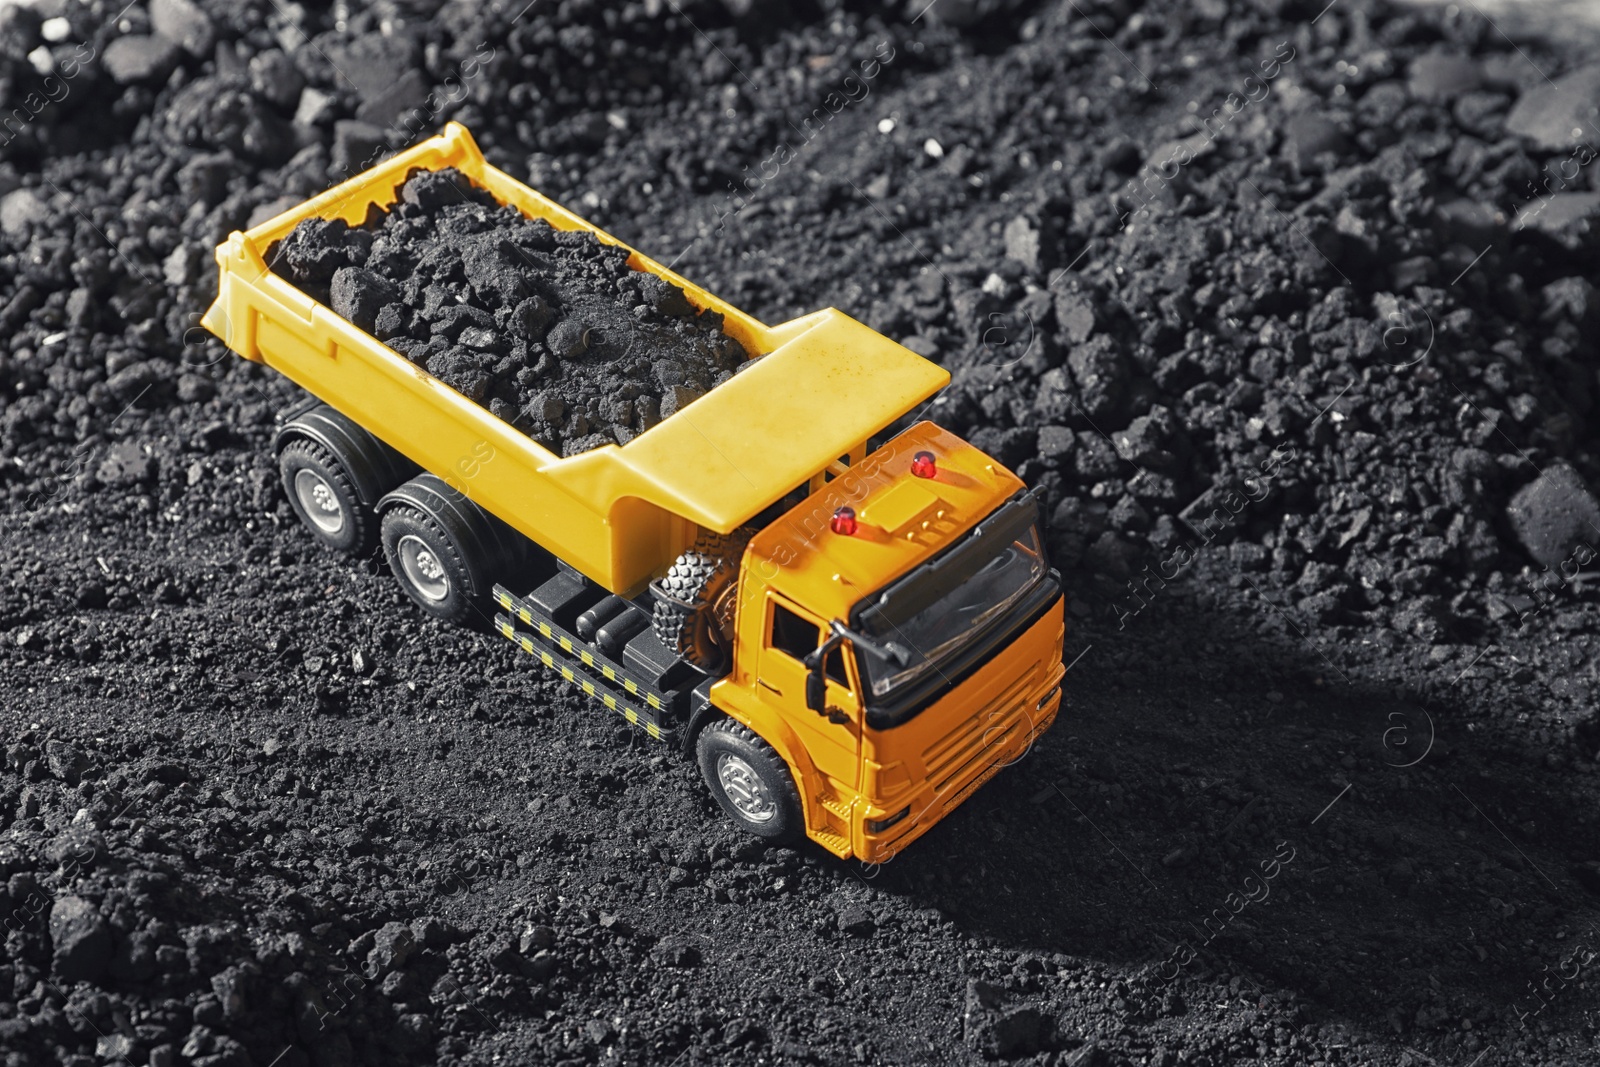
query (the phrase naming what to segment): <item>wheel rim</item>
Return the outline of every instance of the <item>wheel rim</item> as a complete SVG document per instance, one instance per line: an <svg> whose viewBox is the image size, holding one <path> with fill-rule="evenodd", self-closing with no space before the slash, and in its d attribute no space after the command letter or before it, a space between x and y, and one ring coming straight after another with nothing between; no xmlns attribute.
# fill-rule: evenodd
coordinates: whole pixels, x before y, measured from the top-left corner
<svg viewBox="0 0 1600 1067"><path fill-rule="evenodd" d="M717 774L722 790L739 814L750 822L767 823L777 816L776 800L764 782L747 762L737 755L725 752L718 755Z"/></svg>
<svg viewBox="0 0 1600 1067"><path fill-rule="evenodd" d="M411 587L428 600L434 602L442 601L448 597L451 588L450 581L434 549L419 537L411 533L401 538L397 546L397 551L404 573Z"/></svg>
<svg viewBox="0 0 1600 1067"><path fill-rule="evenodd" d="M295 473L294 484L295 492L303 512L314 526L325 534L336 535L342 531L346 522L345 512L333 487L316 471L304 468Z"/></svg>

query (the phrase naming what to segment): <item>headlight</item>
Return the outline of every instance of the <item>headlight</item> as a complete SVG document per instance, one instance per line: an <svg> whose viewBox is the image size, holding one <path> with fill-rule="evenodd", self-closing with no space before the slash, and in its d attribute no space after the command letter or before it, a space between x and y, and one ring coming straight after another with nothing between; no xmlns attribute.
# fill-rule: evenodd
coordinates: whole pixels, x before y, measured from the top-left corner
<svg viewBox="0 0 1600 1067"><path fill-rule="evenodd" d="M869 833L879 833L893 826L907 817L910 811L909 805L896 813L880 820L865 820L865 827Z"/></svg>

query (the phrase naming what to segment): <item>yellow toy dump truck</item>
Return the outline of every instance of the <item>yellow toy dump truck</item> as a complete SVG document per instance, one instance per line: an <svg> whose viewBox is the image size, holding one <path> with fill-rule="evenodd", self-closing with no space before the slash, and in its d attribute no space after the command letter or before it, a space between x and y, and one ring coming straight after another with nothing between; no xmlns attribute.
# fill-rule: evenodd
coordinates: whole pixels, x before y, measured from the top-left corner
<svg viewBox="0 0 1600 1067"><path fill-rule="evenodd" d="M275 441L286 491L312 536L332 549L361 554L380 542L399 585L429 615L493 628L651 736L695 759L720 807L747 831L775 840L807 836L835 855L880 863L914 840L1030 747L1060 708L1064 623L1059 578L1045 560L1035 498L1013 474L983 452L927 421L876 445L876 439L947 383L946 371L831 308L769 328L487 164L467 130L453 123L440 134L217 247L219 295L202 322L237 354L280 371L312 396L287 414ZM497 201L561 231L582 230L627 253L626 266L677 285L697 311L715 310L751 359L713 388L630 439L561 458L270 270L264 255L305 219L340 219L353 226L393 206L408 174L452 168Z"/></svg>

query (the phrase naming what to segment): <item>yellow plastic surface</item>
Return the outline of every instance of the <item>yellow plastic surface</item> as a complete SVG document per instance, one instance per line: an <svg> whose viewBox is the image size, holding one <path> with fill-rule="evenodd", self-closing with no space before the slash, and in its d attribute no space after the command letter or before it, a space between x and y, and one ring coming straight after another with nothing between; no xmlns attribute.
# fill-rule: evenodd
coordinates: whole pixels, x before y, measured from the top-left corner
<svg viewBox="0 0 1600 1067"><path fill-rule="evenodd" d="M890 535L900 534L938 510L943 498L914 481L902 480L870 505L860 516L863 521L880 528Z"/></svg>
<svg viewBox="0 0 1600 1067"><path fill-rule="evenodd" d="M944 549L1024 486L1016 476L964 440L930 422L921 422L906 430L761 531L750 542L751 557L772 563L763 572L743 578L739 593L741 613L762 594L764 584L830 618L846 618L853 604ZM834 534L828 524L837 507L854 507L858 521L855 535ZM912 457L921 450L935 455L938 475L928 480L910 474ZM747 616L740 614L735 621L742 631Z"/></svg>
<svg viewBox="0 0 1600 1067"><path fill-rule="evenodd" d="M820 472L936 392L949 380L947 372L832 308L770 328L630 248L630 265L679 285L694 306L722 313L726 332L765 358L622 447L611 445L562 460L266 269L264 254L303 219L318 217L363 221L371 203L387 209L410 170L455 167L498 199L561 229L584 229L612 245L627 246L487 163L466 129L452 122L443 133L246 232L234 232L217 250L220 293L202 321L234 351L284 374L605 587L623 594L636 593L695 540L698 526L726 533ZM474 464L488 445L494 458Z"/></svg>
<svg viewBox="0 0 1600 1067"><path fill-rule="evenodd" d="M619 449L598 449L562 462L561 483L603 497L610 491L634 494L711 530L730 531L834 461L860 447L866 438L941 388L949 378L946 371L831 308L796 321L806 327L773 352ZM604 480L625 477L609 491Z"/></svg>

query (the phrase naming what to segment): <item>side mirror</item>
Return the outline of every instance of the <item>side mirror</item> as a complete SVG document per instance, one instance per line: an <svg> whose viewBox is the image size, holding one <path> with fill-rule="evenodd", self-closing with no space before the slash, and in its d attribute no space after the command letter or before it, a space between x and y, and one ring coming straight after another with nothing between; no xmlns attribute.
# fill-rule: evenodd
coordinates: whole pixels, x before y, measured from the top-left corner
<svg viewBox="0 0 1600 1067"><path fill-rule="evenodd" d="M820 714L826 710L826 684L825 677L820 666L807 674L806 683L806 705L808 709Z"/></svg>
<svg viewBox="0 0 1600 1067"><path fill-rule="evenodd" d="M823 664L826 657L844 642L844 633L836 631L829 636L814 650L806 655L802 662L808 670L806 682L806 705L809 710L822 714L826 712L826 681Z"/></svg>

